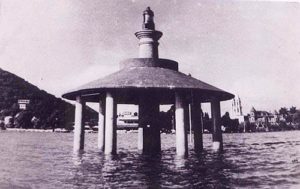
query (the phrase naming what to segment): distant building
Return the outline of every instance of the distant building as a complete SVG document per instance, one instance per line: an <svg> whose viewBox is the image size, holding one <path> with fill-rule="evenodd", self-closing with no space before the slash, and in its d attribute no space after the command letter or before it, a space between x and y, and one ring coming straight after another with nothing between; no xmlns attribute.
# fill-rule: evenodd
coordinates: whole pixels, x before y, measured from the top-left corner
<svg viewBox="0 0 300 189"><path fill-rule="evenodd" d="M30 104L30 100L26 99L19 99L18 102L20 111L21 110L26 110L27 109L29 104Z"/></svg>
<svg viewBox="0 0 300 189"><path fill-rule="evenodd" d="M266 128L268 124L274 125L275 124L278 122L280 117L278 112L276 111L273 112L275 113L271 113L266 111L259 111L254 109L256 108L252 107L251 112L250 110L249 121L251 124L255 124L258 127L264 127Z"/></svg>
<svg viewBox="0 0 300 189"><path fill-rule="evenodd" d="M237 94L234 99L232 101L232 112L231 114L233 119L238 119L239 123L243 123L247 120L247 116L244 116L243 114L241 100L239 96Z"/></svg>
<svg viewBox="0 0 300 189"><path fill-rule="evenodd" d="M240 98L237 94L233 100L232 98L232 115L237 116L241 116L243 115L242 111L242 107Z"/></svg>
<svg viewBox="0 0 300 189"><path fill-rule="evenodd" d="M138 113L136 112L132 113L132 112L127 111L122 113L121 112L118 116L117 121L117 128L120 129L137 129L138 127Z"/></svg>

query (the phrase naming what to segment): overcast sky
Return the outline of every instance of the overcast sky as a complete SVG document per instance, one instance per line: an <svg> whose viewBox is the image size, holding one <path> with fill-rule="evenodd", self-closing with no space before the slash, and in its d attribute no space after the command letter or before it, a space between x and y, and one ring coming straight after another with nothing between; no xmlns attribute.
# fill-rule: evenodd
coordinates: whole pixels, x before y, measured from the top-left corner
<svg viewBox="0 0 300 189"><path fill-rule="evenodd" d="M143 11L147 6L151 7L155 14L156 28L165 34L160 41L160 57L172 59L179 62L179 69L186 74L191 73L193 77L240 96L246 114L253 105L257 109L272 111L284 106L289 107L294 105L300 108L300 86L299 82L300 66L300 3L295 2L219 1L169 1L157 0L153 1L125 0L120 1L70 0L53 0L49 1L35 0L28 1L20 0L2 0L0 16L0 67L17 75L45 90L59 97L65 92L82 84L109 74L118 70L118 62L126 58L137 57L138 53L138 47L134 32L141 29ZM228 109L230 103L222 103L223 107Z"/></svg>

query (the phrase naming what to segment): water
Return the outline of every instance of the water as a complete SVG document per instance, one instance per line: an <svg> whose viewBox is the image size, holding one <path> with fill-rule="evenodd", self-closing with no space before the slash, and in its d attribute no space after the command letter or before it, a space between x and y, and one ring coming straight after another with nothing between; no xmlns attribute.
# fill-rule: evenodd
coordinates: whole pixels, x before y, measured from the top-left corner
<svg viewBox="0 0 300 189"><path fill-rule="evenodd" d="M214 188L300 188L300 131L276 133L232 134L224 134L224 152L218 154L210 150L211 138L208 134L204 135L204 145L206 149L202 154L197 156L193 151L192 145L189 146L189 157L185 159L177 158L175 154L175 135L162 135L162 155L152 157L140 155L137 151L136 143L137 139L137 133L128 133L118 134L118 156L109 157L97 152L96 145L97 134L86 134L86 144L85 152L80 154L72 154L72 133L39 133L2 131L0 135L0 188L94 188Z"/></svg>

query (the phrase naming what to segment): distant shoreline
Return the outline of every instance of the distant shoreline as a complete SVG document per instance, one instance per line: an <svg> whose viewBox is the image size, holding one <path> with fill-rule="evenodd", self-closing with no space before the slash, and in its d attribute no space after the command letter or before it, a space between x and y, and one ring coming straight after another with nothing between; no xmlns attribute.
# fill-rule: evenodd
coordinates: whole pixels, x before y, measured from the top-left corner
<svg viewBox="0 0 300 189"><path fill-rule="evenodd" d="M11 132L35 132L46 133L44 132L48 133L73 133L73 131L69 131L64 129L58 128L54 130L54 132L53 131L52 129L32 129L16 128L7 128L4 130L0 130L0 132L6 131ZM137 130L125 131L127 130L117 130L118 133L136 132L137 132ZM97 131L89 130L85 130L85 133L97 133Z"/></svg>
<svg viewBox="0 0 300 189"><path fill-rule="evenodd" d="M1 130L0 128L0 132L6 132L4 131L13 132L29 132L46 133L73 133L73 131L69 131L64 129L58 128L53 131L52 129L35 129L29 128L31 129L17 128L6 128L5 130ZM117 130L117 133L136 133L139 131L135 130ZM97 133L97 131L89 130L85 130L85 133ZM252 134L255 133L269 133L267 132L241 132L244 133ZM277 132L294 131L298 131L296 130L285 130L283 131L268 131L271 132ZM239 134L237 133L222 133L225 134ZM160 133L163 134L176 134L174 133ZM206 132L202 134L212 134L210 133L206 133Z"/></svg>
<svg viewBox="0 0 300 189"><path fill-rule="evenodd" d="M53 131L52 129L31 129L15 128L7 128L4 130L1 131L7 131L22 132L45 132L52 133ZM55 128L54 132L63 133L70 133L73 131L68 131L64 129L61 129L57 128L56 130Z"/></svg>

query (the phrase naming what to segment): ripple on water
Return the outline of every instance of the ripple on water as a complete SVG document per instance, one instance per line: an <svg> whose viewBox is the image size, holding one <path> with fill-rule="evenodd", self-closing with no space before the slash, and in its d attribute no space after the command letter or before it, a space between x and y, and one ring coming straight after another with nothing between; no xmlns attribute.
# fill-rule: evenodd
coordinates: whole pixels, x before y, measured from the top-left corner
<svg viewBox="0 0 300 189"><path fill-rule="evenodd" d="M214 153L210 148L211 135L204 135L204 144L205 150L200 154L196 155L193 150L193 146L189 145L189 157L185 159L176 157L175 140L175 135L162 135L162 154L155 156L139 155L136 144L137 138L137 133L128 133L118 134L118 156L105 156L96 149L97 134L86 134L86 144L84 153L73 154L72 149L72 134L53 133L5 132L0 132L0 148L1 152L0 161L0 188L127 188L214 188L267 188L271 187L286 188L299 186L300 178L300 142L299 132L241 134L224 134L224 153Z"/></svg>

